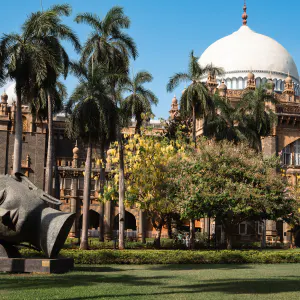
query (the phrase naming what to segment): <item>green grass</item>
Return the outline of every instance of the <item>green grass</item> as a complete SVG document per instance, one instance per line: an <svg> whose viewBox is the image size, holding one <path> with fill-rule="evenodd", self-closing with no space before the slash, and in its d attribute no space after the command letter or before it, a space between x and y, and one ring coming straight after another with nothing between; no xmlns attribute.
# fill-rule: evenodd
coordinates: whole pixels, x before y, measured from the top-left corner
<svg viewBox="0 0 300 300"><path fill-rule="evenodd" d="M133 265L77 266L75 270L67 274L59 275L20 275L0 274L0 299L67 299L71 300L100 299L201 299L253 299L257 300L264 299L280 300L300 299L300 281L299 264L283 264L279 265L146 265Z"/></svg>

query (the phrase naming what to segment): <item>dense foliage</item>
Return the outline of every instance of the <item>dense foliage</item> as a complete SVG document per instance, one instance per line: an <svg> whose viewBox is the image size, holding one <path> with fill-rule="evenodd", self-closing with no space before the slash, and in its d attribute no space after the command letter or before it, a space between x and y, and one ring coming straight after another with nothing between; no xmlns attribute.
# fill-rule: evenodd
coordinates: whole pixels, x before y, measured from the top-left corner
<svg viewBox="0 0 300 300"><path fill-rule="evenodd" d="M271 264L280 263L300 263L300 251L253 251L255 250L243 251L237 250L231 251L227 250L219 251L193 251L171 250L126 250L122 251L106 250L85 251L83 250L62 250L60 254L64 257L74 258L76 264L101 264L99 265L108 264L219 264L251 264L267 263ZM23 250L22 253L24 256L31 257L36 256L36 252L31 250Z"/></svg>
<svg viewBox="0 0 300 300"><path fill-rule="evenodd" d="M192 218L213 217L222 224L227 238L227 246L231 249L231 238L234 228L243 221L252 220L262 221L266 219L273 220L280 218L291 220L297 212L297 202L291 190L276 171L278 164L277 158L265 158L244 144L236 145L228 141L218 142L202 140L197 150L191 149L189 155L178 157L169 164L169 197L177 199L182 217Z"/></svg>

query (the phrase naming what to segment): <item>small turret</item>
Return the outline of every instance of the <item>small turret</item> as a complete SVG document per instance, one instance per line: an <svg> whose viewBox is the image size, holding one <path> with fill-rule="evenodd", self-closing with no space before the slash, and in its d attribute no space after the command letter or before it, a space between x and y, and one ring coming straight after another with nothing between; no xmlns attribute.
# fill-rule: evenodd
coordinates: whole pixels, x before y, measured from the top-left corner
<svg viewBox="0 0 300 300"><path fill-rule="evenodd" d="M285 95L285 97L287 101L294 101L295 99L295 94L294 83L289 73L288 76L285 80L283 95Z"/></svg>
<svg viewBox="0 0 300 300"><path fill-rule="evenodd" d="M77 140L75 146L73 149L73 156L72 167L74 168L78 168L78 163L79 153L79 149L77 144Z"/></svg>
<svg viewBox="0 0 300 300"><path fill-rule="evenodd" d="M169 112L171 120L172 119L174 119L179 113L178 102L175 94L172 100L171 109Z"/></svg>
<svg viewBox="0 0 300 300"><path fill-rule="evenodd" d="M251 72L249 72L247 78L248 78L247 81L247 89L250 89L255 90L256 86L255 81L255 75Z"/></svg>
<svg viewBox="0 0 300 300"><path fill-rule="evenodd" d="M227 89L227 87L225 83L224 84L224 80L222 80L222 82L219 87L218 89L219 93L220 96L222 97L226 97Z"/></svg>

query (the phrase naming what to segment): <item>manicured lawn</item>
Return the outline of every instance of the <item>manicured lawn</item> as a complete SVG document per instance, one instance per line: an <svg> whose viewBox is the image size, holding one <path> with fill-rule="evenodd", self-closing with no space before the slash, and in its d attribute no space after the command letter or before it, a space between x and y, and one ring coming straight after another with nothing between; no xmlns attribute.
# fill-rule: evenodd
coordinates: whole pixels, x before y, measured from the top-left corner
<svg viewBox="0 0 300 300"><path fill-rule="evenodd" d="M0 299L103 299L237 299L281 299L300 299L300 264L277 264L275 265L118 265L96 266L77 266L74 271L63 275L20 275L0 274Z"/></svg>

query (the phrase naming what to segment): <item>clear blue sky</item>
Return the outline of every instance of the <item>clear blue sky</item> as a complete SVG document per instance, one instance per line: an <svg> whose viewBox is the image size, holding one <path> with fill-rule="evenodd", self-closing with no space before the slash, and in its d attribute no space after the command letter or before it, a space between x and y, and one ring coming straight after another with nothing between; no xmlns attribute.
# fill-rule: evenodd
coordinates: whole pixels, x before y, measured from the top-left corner
<svg viewBox="0 0 300 300"><path fill-rule="evenodd" d="M152 89L158 97L160 102L153 110L157 118L162 117L167 118L173 94L166 93L166 83L173 73L186 70L189 52L194 49L196 55L200 56L209 45L218 39L238 30L242 23L241 17L244 0L232 0L228 1L220 0L118 0L43 0L44 9L56 3L70 3L73 8L73 16L65 20L76 32L83 43L90 30L87 26L74 24L73 19L78 12L91 12L103 16L111 6L118 5L124 7L126 14L131 18L132 26L128 32L136 41L139 52L139 57L132 65L134 72L141 70L148 70L154 77L154 81L148 87ZM292 0L284 2L276 0L248 0L248 25L253 30L272 37L284 46L294 58L297 65L300 69L300 39L299 22L300 0ZM28 15L32 12L40 9L40 0L14 0L1 2L1 24L0 29L1 33L18 32L21 25ZM70 94L76 83L76 78L67 78L66 84ZM180 98L181 88L176 91L177 98ZM76 58L75 54L70 50L70 57Z"/></svg>

